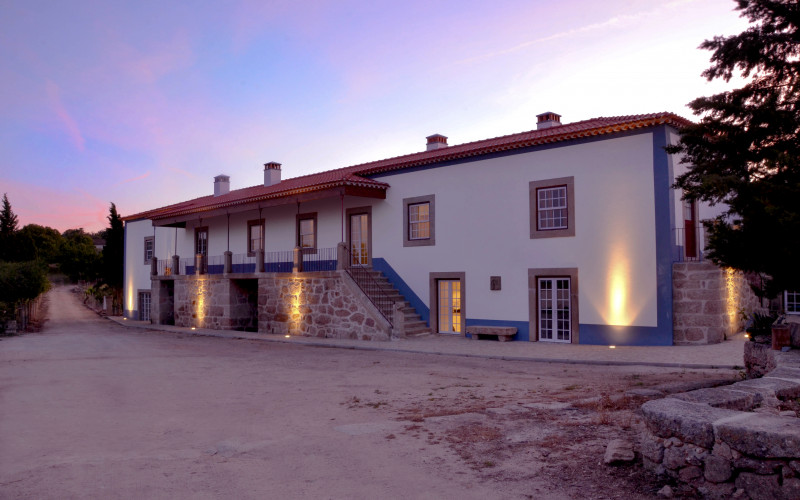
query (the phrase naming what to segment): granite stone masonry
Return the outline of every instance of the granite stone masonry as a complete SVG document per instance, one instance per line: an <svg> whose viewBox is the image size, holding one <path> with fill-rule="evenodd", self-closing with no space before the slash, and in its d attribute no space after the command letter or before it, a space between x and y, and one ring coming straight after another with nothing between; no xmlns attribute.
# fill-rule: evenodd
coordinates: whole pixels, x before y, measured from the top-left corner
<svg viewBox="0 0 800 500"><path fill-rule="evenodd" d="M724 340L727 335L731 335L743 330L744 324L740 313L764 312L752 291L746 278L742 273L720 268L709 262L681 262L673 264L673 341L675 345L704 344L718 343Z"/></svg>
<svg viewBox="0 0 800 500"><path fill-rule="evenodd" d="M304 336L369 340L389 340L391 332L390 326L371 305L365 304L365 298L358 295L345 281L351 279L343 271L304 273L302 275L278 274L259 279L258 308L259 332Z"/></svg>
<svg viewBox="0 0 800 500"><path fill-rule="evenodd" d="M162 320L173 321L176 326L201 328L242 330L276 334L368 340L388 340L392 332L390 325L349 279L345 273L340 271L297 273L257 273L230 275L177 276L166 279L153 279L154 300L160 324L169 324Z"/></svg>
<svg viewBox="0 0 800 500"><path fill-rule="evenodd" d="M696 496L703 498L800 499L800 420L794 411L778 411L782 401L794 400L800 396L800 351L781 352L777 351L763 352L758 348L761 361L774 368L762 378L744 380L728 386L696 390L645 403L642 407L646 428L641 434L639 448L645 467L691 487Z"/></svg>

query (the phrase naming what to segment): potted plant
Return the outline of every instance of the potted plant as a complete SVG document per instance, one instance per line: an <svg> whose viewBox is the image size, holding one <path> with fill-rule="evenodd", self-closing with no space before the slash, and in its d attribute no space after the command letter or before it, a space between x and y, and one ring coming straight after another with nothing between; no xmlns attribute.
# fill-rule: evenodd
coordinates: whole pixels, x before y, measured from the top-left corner
<svg viewBox="0 0 800 500"><path fill-rule="evenodd" d="M771 329L772 341L772 350L780 350L784 347L789 347L791 344L791 338L790 327L786 322L785 315L780 315L772 325Z"/></svg>
<svg viewBox="0 0 800 500"><path fill-rule="evenodd" d="M763 344L767 344L771 342L772 328L773 323L776 321L777 317L776 315L763 314L755 312L751 315L745 330L749 335L750 340L753 342Z"/></svg>

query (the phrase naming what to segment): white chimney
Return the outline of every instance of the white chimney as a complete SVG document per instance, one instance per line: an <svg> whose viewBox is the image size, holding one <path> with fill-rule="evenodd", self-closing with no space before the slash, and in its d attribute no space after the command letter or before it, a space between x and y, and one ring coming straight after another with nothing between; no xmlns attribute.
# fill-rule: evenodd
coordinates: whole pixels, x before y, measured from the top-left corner
<svg viewBox="0 0 800 500"><path fill-rule="evenodd" d="M226 175L219 175L214 178L214 197L219 196L227 194L230 192L230 177Z"/></svg>
<svg viewBox="0 0 800 500"><path fill-rule="evenodd" d="M537 129L544 129L552 127L561 125L561 115L551 112L547 112L537 115L538 122L537 125Z"/></svg>
<svg viewBox="0 0 800 500"><path fill-rule="evenodd" d="M276 162L271 162L264 164L264 186L271 186L277 184L281 182L281 164Z"/></svg>
<svg viewBox="0 0 800 500"><path fill-rule="evenodd" d="M429 151L442 148L448 147L447 141L447 137L440 134L435 134L427 137L427 145L426 150Z"/></svg>

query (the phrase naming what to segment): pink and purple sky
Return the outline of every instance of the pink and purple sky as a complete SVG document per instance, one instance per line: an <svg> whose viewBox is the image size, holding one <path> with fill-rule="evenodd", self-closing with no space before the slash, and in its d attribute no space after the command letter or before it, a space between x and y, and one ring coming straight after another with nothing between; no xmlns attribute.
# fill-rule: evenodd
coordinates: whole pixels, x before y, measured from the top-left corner
<svg viewBox="0 0 800 500"><path fill-rule="evenodd" d="M6 0L0 3L0 193L7 193L21 224L35 223L63 229L82 227L91 232L105 228L110 201L125 215L213 193L213 176L230 174L232 190L262 183L264 162L280 161L286 178L424 150L426 136L437 132L448 136L450 145L534 129L538 112L555 111L566 123L594 117L669 111L691 118L688 101L735 85L706 81L699 74L708 66L710 53L696 48L705 38L738 33L747 26L731 0L546 0L442 1L252 0L210 1Z"/></svg>

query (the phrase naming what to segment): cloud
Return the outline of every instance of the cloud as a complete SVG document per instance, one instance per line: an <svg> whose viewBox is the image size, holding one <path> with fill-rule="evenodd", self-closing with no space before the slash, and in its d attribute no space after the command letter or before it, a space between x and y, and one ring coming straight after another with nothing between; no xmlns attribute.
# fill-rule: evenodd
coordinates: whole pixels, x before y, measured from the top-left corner
<svg viewBox="0 0 800 500"><path fill-rule="evenodd" d="M139 176L127 179L114 184L114 186L118 186L124 184L130 183L135 181L142 180L150 176L152 172L148 171L143 174Z"/></svg>
<svg viewBox="0 0 800 500"><path fill-rule="evenodd" d="M58 85L52 81L48 80L46 84L46 92L53 112L55 113L73 145L77 150L83 152L85 149L85 140L76 121L67 110L62 101L60 93L60 89Z"/></svg>

